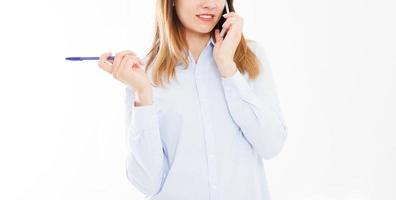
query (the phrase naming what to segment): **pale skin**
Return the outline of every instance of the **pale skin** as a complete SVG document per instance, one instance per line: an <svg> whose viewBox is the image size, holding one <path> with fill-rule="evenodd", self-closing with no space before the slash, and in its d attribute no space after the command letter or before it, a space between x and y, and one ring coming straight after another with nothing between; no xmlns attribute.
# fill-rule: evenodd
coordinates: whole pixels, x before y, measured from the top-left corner
<svg viewBox="0 0 396 200"><path fill-rule="evenodd" d="M175 7L178 18L182 23L185 30L185 34L188 45L196 63L199 56L210 38L210 33L213 29L220 19L225 5L225 0L176 0ZM103 53L100 57L98 64L100 68L111 74L114 78L122 82L136 92L137 98L135 101L135 106L144 106L153 104L153 97L151 85L145 71L145 66L142 60L132 51L128 50L116 53L115 57L113 62L108 61L107 57L111 55L111 52ZM233 59L236 49L241 39L243 26L243 20L236 12L231 12L223 16L226 20L223 26L227 33L224 39L220 37L219 29L215 29L215 45L213 51L213 57L220 73L223 78L227 78L235 74L237 70L236 64ZM214 15L214 19L210 22L201 22L196 14L208 13Z"/></svg>

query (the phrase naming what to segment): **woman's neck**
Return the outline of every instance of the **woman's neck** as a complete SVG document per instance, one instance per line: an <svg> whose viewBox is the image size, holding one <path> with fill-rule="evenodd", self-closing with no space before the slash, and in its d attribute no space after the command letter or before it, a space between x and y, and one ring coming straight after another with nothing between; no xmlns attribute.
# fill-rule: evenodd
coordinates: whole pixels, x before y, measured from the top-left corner
<svg viewBox="0 0 396 200"><path fill-rule="evenodd" d="M195 62L197 62L197 60L202 51L205 47L210 38L210 33L202 34L186 31L185 34L188 46L189 49L193 56Z"/></svg>

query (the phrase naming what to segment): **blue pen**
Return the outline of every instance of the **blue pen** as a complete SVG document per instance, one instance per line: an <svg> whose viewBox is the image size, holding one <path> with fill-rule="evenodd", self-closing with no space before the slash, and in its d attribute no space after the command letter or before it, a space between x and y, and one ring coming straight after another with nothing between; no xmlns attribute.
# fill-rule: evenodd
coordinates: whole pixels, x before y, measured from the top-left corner
<svg viewBox="0 0 396 200"><path fill-rule="evenodd" d="M101 58L99 57L67 57L64 59L71 61L76 61L91 60L98 60ZM114 56L110 56L106 59L109 60L114 60Z"/></svg>

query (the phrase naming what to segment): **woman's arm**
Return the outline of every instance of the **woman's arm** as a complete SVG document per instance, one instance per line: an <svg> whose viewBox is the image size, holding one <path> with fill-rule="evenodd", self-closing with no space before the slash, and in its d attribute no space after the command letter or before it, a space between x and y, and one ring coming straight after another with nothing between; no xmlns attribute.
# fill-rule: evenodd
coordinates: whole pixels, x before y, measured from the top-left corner
<svg viewBox="0 0 396 200"><path fill-rule="evenodd" d="M257 79L251 82L244 78L242 74L238 71L230 77L226 78L222 77L222 82L228 107L232 117L237 124L238 124L246 139L257 153L263 158L268 160L277 155L281 150L287 136L287 127L281 111L269 63L264 49L258 42L253 42L252 48L261 63L260 66L261 73Z"/></svg>
<svg viewBox="0 0 396 200"><path fill-rule="evenodd" d="M126 102L126 121L125 125L126 131L127 152L126 167L126 174L129 181L141 192L147 195L153 195L159 192L163 183L164 177L168 170L166 153L164 155L163 147L160 135L158 116L155 108L155 104L147 105L135 106L135 92L128 87L126 87L125 104Z"/></svg>

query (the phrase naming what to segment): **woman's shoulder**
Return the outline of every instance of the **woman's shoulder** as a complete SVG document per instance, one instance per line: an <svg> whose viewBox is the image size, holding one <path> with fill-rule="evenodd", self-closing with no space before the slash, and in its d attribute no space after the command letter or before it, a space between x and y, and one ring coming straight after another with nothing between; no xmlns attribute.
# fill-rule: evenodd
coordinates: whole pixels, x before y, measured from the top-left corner
<svg viewBox="0 0 396 200"><path fill-rule="evenodd" d="M251 51L253 52L260 63L260 69L261 67L263 71L264 69L265 68L270 68L266 49L266 47L262 43L255 40L247 40L247 44Z"/></svg>
<svg viewBox="0 0 396 200"><path fill-rule="evenodd" d="M247 44L252 52L256 55L256 57L258 60L259 61L260 73L258 80L258 82L260 82L264 79L268 79L272 72L271 66L268 58L265 46L262 43L255 40L247 40ZM255 82L257 81L252 81Z"/></svg>
<svg viewBox="0 0 396 200"><path fill-rule="evenodd" d="M249 39L247 39L246 42L248 46L258 58L259 57L265 56L266 52L266 50L264 46L261 42L255 40Z"/></svg>

